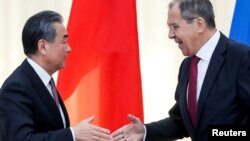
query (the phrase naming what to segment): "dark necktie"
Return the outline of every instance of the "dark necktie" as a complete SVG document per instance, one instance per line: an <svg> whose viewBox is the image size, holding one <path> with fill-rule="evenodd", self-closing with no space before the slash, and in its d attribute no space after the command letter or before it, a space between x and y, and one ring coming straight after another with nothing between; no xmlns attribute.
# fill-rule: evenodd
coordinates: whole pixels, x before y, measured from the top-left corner
<svg viewBox="0 0 250 141"><path fill-rule="evenodd" d="M64 128L66 128L66 123L65 118L63 113L60 109L60 106L58 97L58 93L56 88L55 83L52 77L50 81L51 82L49 82L51 86L52 94L55 102L61 115L61 117L63 121Z"/></svg>
<svg viewBox="0 0 250 141"><path fill-rule="evenodd" d="M196 103L197 85L197 80L198 70L197 65L199 61L199 58L197 56L193 56L190 67L189 81L188 96L188 107L189 115L191 119L193 126L194 127L195 127L196 121L196 112L197 108L196 105L197 101Z"/></svg>
<svg viewBox="0 0 250 141"><path fill-rule="evenodd" d="M54 80L53 79L52 77L50 81L51 82L49 82L51 86L52 93L54 100L55 101L58 108L59 110L60 108L60 104L59 103L57 90L55 84Z"/></svg>

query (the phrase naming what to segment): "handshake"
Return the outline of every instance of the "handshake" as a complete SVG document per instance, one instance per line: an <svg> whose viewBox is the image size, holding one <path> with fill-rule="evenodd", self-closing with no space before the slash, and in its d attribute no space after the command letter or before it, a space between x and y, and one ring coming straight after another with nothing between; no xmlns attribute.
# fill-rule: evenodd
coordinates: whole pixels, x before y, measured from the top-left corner
<svg viewBox="0 0 250 141"><path fill-rule="evenodd" d="M76 141L88 141L92 140L97 141L142 141L144 137L145 132L143 123L141 122L139 118L133 115L129 114L128 117L128 118L130 121L130 123L118 129L112 133L110 135L110 130L100 127L91 124L92 121L93 122L95 118L95 116L93 116L81 122L74 127L72 128Z"/></svg>

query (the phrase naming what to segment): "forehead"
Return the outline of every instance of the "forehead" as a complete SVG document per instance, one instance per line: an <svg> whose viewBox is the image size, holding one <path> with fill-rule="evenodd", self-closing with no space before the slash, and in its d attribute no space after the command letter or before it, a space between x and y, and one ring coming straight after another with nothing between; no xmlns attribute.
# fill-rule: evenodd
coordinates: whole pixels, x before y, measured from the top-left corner
<svg viewBox="0 0 250 141"><path fill-rule="evenodd" d="M181 19L182 21L181 13L179 8L179 4L177 3L175 3L170 9L169 7L168 14L167 24L169 25L179 22Z"/></svg>

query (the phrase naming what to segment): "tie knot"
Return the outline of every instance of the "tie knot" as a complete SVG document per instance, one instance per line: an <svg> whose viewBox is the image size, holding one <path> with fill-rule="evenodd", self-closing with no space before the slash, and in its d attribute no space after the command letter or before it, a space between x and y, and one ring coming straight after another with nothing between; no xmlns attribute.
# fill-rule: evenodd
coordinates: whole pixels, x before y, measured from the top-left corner
<svg viewBox="0 0 250 141"><path fill-rule="evenodd" d="M192 64L197 64L199 62L200 58L195 55L192 57Z"/></svg>
<svg viewBox="0 0 250 141"><path fill-rule="evenodd" d="M55 83L53 78L51 78L51 81L50 79L49 84L53 87L55 87Z"/></svg>

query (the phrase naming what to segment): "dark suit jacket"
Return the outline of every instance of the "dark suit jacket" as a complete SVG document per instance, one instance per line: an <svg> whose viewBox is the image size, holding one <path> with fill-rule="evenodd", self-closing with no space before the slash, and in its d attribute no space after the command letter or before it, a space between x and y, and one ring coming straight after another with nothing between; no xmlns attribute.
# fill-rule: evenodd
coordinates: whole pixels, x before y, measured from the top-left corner
<svg viewBox="0 0 250 141"><path fill-rule="evenodd" d="M186 97L189 73L189 69L191 58L189 57L184 59L180 67L177 86L175 96L176 104L170 109L168 118L152 123L146 124L147 132L146 141L163 141L181 138L189 135L193 141L207 141L209 133L208 130L209 126L214 125L244 125L250 127L250 76L250 48L244 45L231 40L222 34L214 51L207 70L201 90L198 102L197 123L195 128L192 127L187 108L187 101Z"/></svg>
<svg viewBox="0 0 250 141"><path fill-rule="evenodd" d="M64 128L61 116L59 111L52 97L46 87L41 80L34 70L25 59L22 64L9 76L2 86L0 93L0 141L65 141L73 141L72 134L69 128ZM69 120L67 112L60 96L59 95L59 100L66 119L66 126L69 127Z"/></svg>

